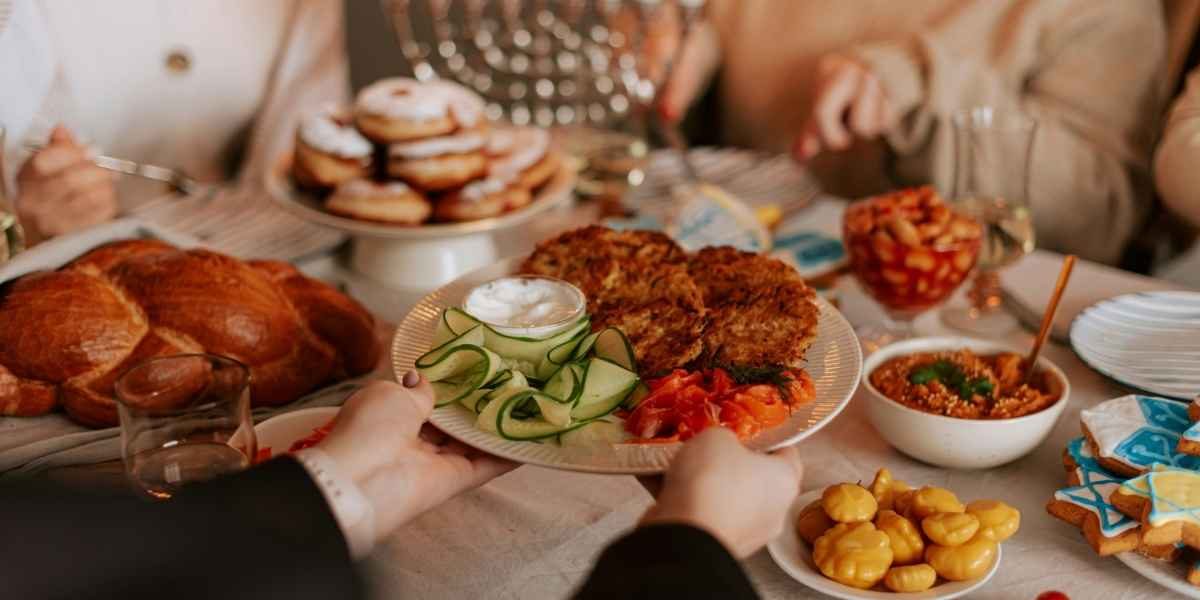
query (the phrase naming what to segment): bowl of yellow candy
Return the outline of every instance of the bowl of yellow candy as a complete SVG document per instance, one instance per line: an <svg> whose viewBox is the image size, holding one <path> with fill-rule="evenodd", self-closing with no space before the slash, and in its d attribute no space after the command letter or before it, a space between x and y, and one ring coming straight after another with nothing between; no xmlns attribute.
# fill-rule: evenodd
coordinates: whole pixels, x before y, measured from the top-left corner
<svg viewBox="0 0 1200 600"><path fill-rule="evenodd" d="M881 468L869 485L842 483L801 494L790 509L785 532L768 545L769 553L784 571L807 586L828 595L849 600L872 599L949 599L965 595L981 587L996 573L1001 557L1001 543L1016 533L1020 524L1020 512L999 500L977 500L963 504L951 490L930 486L916 488L893 478L887 468Z"/></svg>

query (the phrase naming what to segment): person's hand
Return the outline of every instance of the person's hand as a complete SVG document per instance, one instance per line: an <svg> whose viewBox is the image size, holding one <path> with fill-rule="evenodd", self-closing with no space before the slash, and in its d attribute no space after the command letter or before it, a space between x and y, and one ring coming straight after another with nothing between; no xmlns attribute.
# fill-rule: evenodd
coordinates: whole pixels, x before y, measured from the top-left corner
<svg viewBox="0 0 1200 600"><path fill-rule="evenodd" d="M881 82L866 65L852 58L831 53L818 60L816 84L812 109L803 129L794 144L793 154L797 160L806 161L825 151L841 151L849 147L855 138L872 139L885 133L892 128L894 116Z"/></svg>
<svg viewBox="0 0 1200 600"><path fill-rule="evenodd" d="M714 536L739 559L746 558L782 532L787 511L800 491L803 469L796 448L790 447L769 455L757 453L745 448L731 431L717 426L705 431L685 444L667 471L656 505L647 512L641 523L681 523L701 528Z"/></svg>
<svg viewBox="0 0 1200 600"><path fill-rule="evenodd" d="M118 206L114 183L114 174L97 166L91 161L86 148L79 144L68 130L60 125L54 128L46 146L33 154L17 173L18 196L16 206L24 226L34 239L56 236L102 223L116 217Z"/></svg>
<svg viewBox="0 0 1200 600"><path fill-rule="evenodd" d="M405 386L383 381L371 383L346 401L329 435L317 446L333 458L342 472L357 484L374 508L376 539L381 539L408 521L462 492L475 488L514 468L515 464L477 451L446 438L444 434L425 424L434 404L433 392L428 382L411 371L404 379Z"/></svg>
<svg viewBox="0 0 1200 600"><path fill-rule="evenodd" d="M701 20L684 41L676 62L672 67L669 78L663 82L657 99L655 108L660 118L668 122L677 122L685 116L690 106L702 94L720 63L720 44L718 35L714 27L707 21ZM669 45L669 51L674 52L678 42Z"/></svg>

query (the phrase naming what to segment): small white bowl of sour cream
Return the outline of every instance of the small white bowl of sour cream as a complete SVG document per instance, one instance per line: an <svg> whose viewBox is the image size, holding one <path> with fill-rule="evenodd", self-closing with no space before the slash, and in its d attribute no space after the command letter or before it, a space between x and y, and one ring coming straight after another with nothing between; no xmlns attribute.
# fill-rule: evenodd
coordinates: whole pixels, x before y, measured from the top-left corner
<svg viewBox="0 0 1200 600"><path fill-rule="evenodd" d="M471 290L463 301L463 310L499 333L510 336L540 338L547 337L577 322L583 315L586 309L586 297L577 287L567 282L551 277L528 275L514 275L499 278L482 284Z"/></svg>

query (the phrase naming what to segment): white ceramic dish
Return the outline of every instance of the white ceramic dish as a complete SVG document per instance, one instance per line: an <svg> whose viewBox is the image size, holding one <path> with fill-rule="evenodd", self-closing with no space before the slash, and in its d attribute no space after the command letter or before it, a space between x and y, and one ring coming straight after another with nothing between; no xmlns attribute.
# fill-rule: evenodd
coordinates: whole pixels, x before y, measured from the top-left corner
<svg viewBox="0 0 1200 600"><path fill-rule="evenodd" d="M1035 449L1050 433L1069 401L1070 385L1063 371L1044 357L1039 359L1038 367L1053 374L1053 379L1061 385L1061 395L1057 402L1045 410L1018 418L998 420L960 419L931 414L907 407L884 396L870 382L870 373L889 359L914 353L966 349L981 354L1023 351L1001 344L977 339L954 337L932 337L907 340L886 346L867 358L862 375L863 393L868 403L868 417L882 437L898 450L921 461L941 467L963 469L981 469L995 467L1015 460Z"/></svg>
<svg viewBox="0 0 1200 600"><path fill-rule="evenodd" d="M564 448L556 444L510 441L476 428L476 414L456 405L435 409L429 421L444 432L470 446L518 462L575 471L616 474L654 474L664 471L680 444L627 444ZM849 324L835 308L823 299L818 298L820 313L816 340L807 353L807 370L815 382L816 400L794 412L785 423L761 433L746 444L753 449L767 451L794 444L825 426L847 405L857 385L862 367L862 358L858 342ZM437 320L443 308L460 306L465 295L480 283L514 273L520 262L519 256L473 272L423 298L399 325L392 344L392 363L397 380L412 368L416 359L430 349Z"/></svg>
<svg viewBox="0 0 1200 600"><path fill-rule="evenodd" d="M986 574L975 580L959 582L943 582L924 592L910 593L896 593L888 591L863 590L844 585L827 578L820 573L813 560L811 551L795 532L796 519L803 507L820 497L823 490L817 489L803 494L795 500L787 516L783 533L767 545L768 552L781 569L793 578L808 587L827 595L846 600L946 600L959 597L975 591L987 583L997 573L1003 552L1002 546L998 551L995 562Z"/></svg>
<svg viewBox="0 0 1200 600"><path fill-rule="evenodd" d="M1086 309L1077 316L1070 329L1070 344L1081 359L1097 371L1123 384L1161 396L1189 400L1200 392L1200 292L1147 292L1121 296L1100 302Z"/></svg>
<svg viewBox="0 0 1200 600"><path fill-rule="evenodd" d="M341 407L315 407L293 411L269 418L255 426L258 448L260 452L266 448L270 448L273 456L278 456L287 452L293 443L306 437L335 417Z"/></svg>
<svg viewBox="0 0 1200 600"><path fill-rule="evenodd" d="M1117 559L1142 576L1168 589L1189 598L1200 599L1200 589L1188 583L1186 579L1191 561L1187 560L1165 561L1147 558L1135 552L1124 552L1115 555Z"/></svg>

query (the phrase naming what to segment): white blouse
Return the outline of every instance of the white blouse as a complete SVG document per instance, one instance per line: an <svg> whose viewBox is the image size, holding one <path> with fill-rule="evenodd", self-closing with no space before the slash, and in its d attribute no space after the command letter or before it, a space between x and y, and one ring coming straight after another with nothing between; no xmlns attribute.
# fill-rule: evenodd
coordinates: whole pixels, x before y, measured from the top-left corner
<svg viewBox="0 0 1200 600"><path fill-rule="evenodd" d="M104 154L179 168L196 179L212 181L233 177L260 178L288 148L298 114L326 101L346 101L349 91L341 0L193 0L177 3L165 0L106 0L98 3L73 0L0 0L19 9L31 9L49 41L51 60L23 61L25 73L4 72L0 63L0 104L31 104L38 107L34 115L0 113L8 132L9 170L15 171L24 158L19 149L29 143L41 143L55 123L61 122ZM29 45L0 27L0 57L8 51L30 51ZM36 78L29 66L38 61L53 71L45 90L22 83Z"/></svg>

